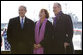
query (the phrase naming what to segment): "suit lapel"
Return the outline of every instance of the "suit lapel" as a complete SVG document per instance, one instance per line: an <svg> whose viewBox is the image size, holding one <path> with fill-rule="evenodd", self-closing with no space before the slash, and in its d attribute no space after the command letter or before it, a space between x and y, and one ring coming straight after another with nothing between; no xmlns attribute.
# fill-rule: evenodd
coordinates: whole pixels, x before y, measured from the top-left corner
<svg viewBox="0 0 83 55"><path fill-rule="evenodd" d="M61 21L63 13L61 14L57 17L56 18L56 23L60 21Z"/></svg>
<svg viewBox="0 0 83 55"><path fill-rule="evenodd" d="M24 26L23 30L25 28L27 23L28 23L27 17L25 17Z"/></svg>
<svg viewBox="0 0 83 55"><path fill-rule="evenodd" d="M17 23L20 29L21 29L20 17L17 18Z"/></svg>
<svg viewBox="0 0 83 55"><path fill-rule="evenodd" d="M60 19L59 15L57 18L56 16L56 25L57 23Z"/></svg>

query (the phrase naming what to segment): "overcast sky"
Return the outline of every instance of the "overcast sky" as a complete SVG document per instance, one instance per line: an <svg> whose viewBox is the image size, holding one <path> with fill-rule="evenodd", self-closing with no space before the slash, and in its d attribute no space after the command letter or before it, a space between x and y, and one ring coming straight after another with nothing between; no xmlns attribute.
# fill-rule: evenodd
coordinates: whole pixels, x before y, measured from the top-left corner
<svg viewBox="0 0 83 55"><path fill-rule="evenodd" d="M53 3L56 2L60 3L62 5L62 9L63 13L67 13L65 14L71 13L76 14L77 18L78 16L78 21L82 21L82 1L1 1L1 23L8 23L10 18L11 18L15 17L19 15L18 13L18 9L20 5L23 5L27 7L27 11L26 16L32 20L35 21L39 20L39 13L40 9L44 8L48 10L50 15L50 17L54 17L53 8Z"/></svg>

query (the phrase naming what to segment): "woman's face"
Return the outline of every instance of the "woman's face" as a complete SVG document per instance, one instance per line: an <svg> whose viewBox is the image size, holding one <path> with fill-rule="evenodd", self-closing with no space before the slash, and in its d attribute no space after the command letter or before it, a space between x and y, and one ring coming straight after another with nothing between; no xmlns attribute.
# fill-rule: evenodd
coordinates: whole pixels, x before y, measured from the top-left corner
<svg viewBox="0 0 83 55"><path fill-rule="evenodd" d="M44 10L41 10L39 14L40 19L44 19L46 15Z"/></svg>

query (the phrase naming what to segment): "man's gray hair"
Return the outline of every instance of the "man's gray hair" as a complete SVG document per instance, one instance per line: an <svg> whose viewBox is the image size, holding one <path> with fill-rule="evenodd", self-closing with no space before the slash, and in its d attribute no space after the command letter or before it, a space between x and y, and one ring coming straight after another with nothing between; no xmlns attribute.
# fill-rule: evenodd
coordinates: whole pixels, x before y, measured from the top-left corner
<svg viewBox="0 0 83 55"><path fill-rule="evenodd" d="M62 9L61 4L59 3L55 3L53 4L57 4L60 9Z"/></svg>
<svg viewBox="0 0 83 55"><path fill-rule="evenodd" d="M61 6L61 4L59 3L57 3L60 8Z"/></svg>
<svg viewBox="0 0 83 55"><path fill-rule="evenodd" d="M26 6L21 5L19 8L22 7L27 11L27 10Z"/></svg>

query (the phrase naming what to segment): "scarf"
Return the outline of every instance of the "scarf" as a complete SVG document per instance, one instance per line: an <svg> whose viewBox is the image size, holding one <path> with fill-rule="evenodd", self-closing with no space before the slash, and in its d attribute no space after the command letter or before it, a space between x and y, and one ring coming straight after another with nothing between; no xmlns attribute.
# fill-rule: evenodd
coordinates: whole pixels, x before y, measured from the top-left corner
<svg viewBox="0 0 83 55"><path fill-rule="evenodd" d="M44 38L45 28L47 20L46 18L43 22L39 33L40 21L40 20L36 23L35 30L35 40L36 44L39 44ZM36 54L43 54L44 52L44 48L43 47L39 47L41 48L34 49L33 53Z"/></svg>

